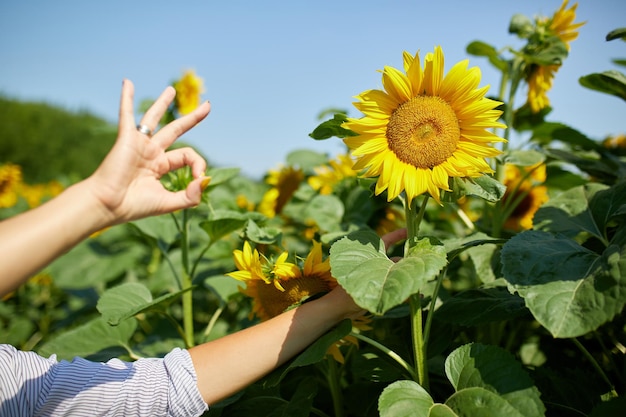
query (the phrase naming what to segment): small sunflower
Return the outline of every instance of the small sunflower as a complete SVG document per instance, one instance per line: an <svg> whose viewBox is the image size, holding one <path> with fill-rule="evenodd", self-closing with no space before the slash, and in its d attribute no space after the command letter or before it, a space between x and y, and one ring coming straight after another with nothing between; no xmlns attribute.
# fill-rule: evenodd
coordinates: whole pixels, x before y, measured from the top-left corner
<svg viewBox="0 0 626 417"><path fill-rule="evenodd" d="M314 190L319 191L320 194L325 195L331 194L336 184L345 178L356 177L357 173L353 168L354 162L348 153L337 156L334 160L329 161L327 165L318 166L314 168L316 174L308 178L308 183Z"/></svg>
<svg viewBox="0 0 626 417"><path fill-rule="evenodd" d="M175 102L176 108L180 114L185 115L190 113L200 105L200 97L203 92L204 94L204 86L202 78L198 77L193 70L187 70L180 80L176 81L173 85L176 91L176 95Z"/></svg>
<svg viewBox="0 0 626 417"><path fill-rule="evenodd" d="M534 215L541 205L548 201L547 187L543 184L546 179L546 169L545 164L534 165L530 167L520 168L511 164L505 164L505 177L503 182L507 189L503 197L502 202L505 207L510 204L514 205L505 223L505 228L516 231L532 229Z"/></svg>
<svg viewBox="0 0 626 417"><path fill-rule="evenodd" d="M9 163L0 166L0 208L7 208L12 207L17 203L19 195L18 196L18 191L22 184L22 171L19 165Z"/></svg>
<svg viewBox="0 0 626 417"><path fill-rule="evenodd" d="M537 32L558 37L565 45L568 51L570 48L570 42L574 40L578 37L578 29L586 23L583 22L575 23L577 3L567 10L569 0L564 0L561 6L554 14L551 18L543 17L536 19ZM542 65L532 64L526 78L528 85L528 94L527 101L533 113L537 113L550 105L550 103L547 93L552 87L554 77L561 65Z"/></svg>
<svg viewBox="0 0 626 417"><path fill-rule="evenodd" d="M269 217L274 217L282 212L284 207L299 187L304 178L304 174L301 169L290 166L285 166L277 170L270 170L266 179L266 183L272 186L264 195L260 204L257 210Z"/></svg>
<svg viewBox="0 0 626 417"><path fill-rule="evenodd" d="M467 59L458 63L444 76L444 57L441 47L436 47L433 53L426 54L423 69L418 55L404 54L404 73L392 67L385 67L382 72L382 82L385 90L367 90L356 97L359 101L353 105L365 115L359 119L350 118L342 125L359 135L343 139L357 159L354 170L366 170L361 174L366 177L378 177L375 190L377 195L387 190L388 202L405 192L408 202L426 191L439 203L441 190L449 191L449 177L477 177L494 171L484 159L499 155L500 151L490 146L494 142L505 141L487 129L506 127L498 121L502 112L496 109L501 103L485 97L489 86L478 88L481 73L477 67L469 68Z"/></svg>
<svg viewBox="0 0 626 417"><path fill-rule="evenodd" d="M263 321L278 315L312 296L332 290L337 284L336 280L331 276L329 260L323 260L321 244L314 241L312 249L304 261L302 268L293 263L287 262L287 252L282 253L274 262L263 259L256 250L252 250L248 242L245 242L243 251L234 251L235 263L239 270L226 274L232 277L245 282L247 287L241 291L252 299L253 305L253 314Z"/></svg>

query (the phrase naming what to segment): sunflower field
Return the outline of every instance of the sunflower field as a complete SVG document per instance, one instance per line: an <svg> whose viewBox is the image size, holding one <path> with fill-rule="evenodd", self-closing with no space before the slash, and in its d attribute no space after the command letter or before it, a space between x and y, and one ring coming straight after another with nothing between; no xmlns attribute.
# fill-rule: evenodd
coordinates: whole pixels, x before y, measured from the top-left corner
<svg viewBox="0 0 626 417"><path fill-rule="evenodd" d="M364 88L354 105L360 117L337 111L310 133L311 140L343 140L346 154L330 156L313 150L292 152L260 181L240 176L238 168L213 167L206 172L212 178L199 207L101 230L0 302L1 342L68 360L76 356L97 360L163 356L176 347L188 348L246 328L321 295L340 284L368 314L340 324L282 367L225 401L210 406L207 416L300 416L371 417L535 416L598 417L623 416L626 399L626 135L594 139L550 117L550 88L584 24L577 20L576 7L567 1L550 16L531 18L515 14L508 29L525 43L519 50L476 40L467 46L467 53L501 73L501 84L495 93L481 86L481 71L466 60L444 67L444 51L438 46L425 53L403 53L403 68L382 67L382 90ZM61 192L57 183L42 185L34 198L16 166L0 166L0 215L4 218ZM178 97L163 122L195 109L203 89L202 78L187 72L175 85ZM580 75L581 86L626 100L626 75L612 70ZM162 181L171 190L182 190L192 178L188 170L180 169ZM406 227L407 240L386 249L380 236ZM626 28L607 28L607 41L626 40Z"/></svg>

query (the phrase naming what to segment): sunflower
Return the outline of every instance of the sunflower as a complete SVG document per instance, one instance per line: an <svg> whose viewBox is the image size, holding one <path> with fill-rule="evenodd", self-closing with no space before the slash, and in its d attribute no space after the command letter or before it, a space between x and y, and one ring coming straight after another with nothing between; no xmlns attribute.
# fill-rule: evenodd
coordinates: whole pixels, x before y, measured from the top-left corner
<svg viewBox="0 0 626 417"><path fill-rule="evenodd" d="M560 8L554 14L552 18L549 22L549 28L552 33L557 36L565 43L568 50L570 49L569 43L578 37L578 29L583 26L586 22L573 23L576 18L576 9L579 3L575 3L571 8L567 9L569 0L564 0Z"/></svg>
<svg viewBox="0 0 626 417"><path fill-rule="evenodd" d="M0 208L8 208L14 206L18 200L18 191L22 183L22 171L20 166L9 163L0 166Z"/></svg>
<svg viewBox="0 0 626 417"><path fill-rule="evenodd" d="M270 170L266 179L266 183L272 186L264 195L260 204L257 210L269 217L273 217L282 212L283 208L291 198L300 185L304 178L304 175L301 169L290 166L285 166L277 170Z"/></svg>
<svg viewBox="0 0 626 417"><path fill-rule="evenodd" d="M357 173L353 169L354 162L348 153L337 156L334 160L329 161L327 165L318 166L314 168L315 175L308 178L307 182L314 190L319 191L320 194L325 195L331 194L335 185L345 178L356 177Z"/></svg>
<svg viewBox="0 0 626 417"><path fill-rule="evenodd" d="M561 6L554 14L551 18L543 17L536 19L537 32L558 37L565 45L568 51L570 48L570 42L574 40L578 37L578 29L586 23L583 22L575 23L577 3L567 10L569 0L564 0ZM528 85L528 92L527 101L533 113L537 113L551 104L546 94L552 87L554 77L560 66L561 65L542 65L532 64L526 78Z"/></svg>
<svg viewBox="0 0 626 417"><path fill-rule="evenodd" d="M354 170L364 170L362 175L366 177L378 177L375 189L377 195L387 190L388 202L404 192L409 203L416 197L427 191L439 204L441 190L449 191L449 177L477 177L494 171L484 159L498 155L500 151L489 145L504 140L486 129L506 127L497 121L502 112L496 109L501 103L485 97L488 87L478 88L481 74L477 67L469 68L467 59L458 63L444 77L444 57L441 47L436 47L433 53L427 53L422 69L419 53L414 56L404 51L404 73L392 67L385 67L382 72L382 82L385 90L367 90L356 97L359 101L353 105L365 115L359 119L350 118L342 126L359 134L343 139L357 159Z"/></svg>
<svg viewBox="0 0 626 417"><path fill-rule="evenodd" d="M239 270L226 275L246 282L246 288L240 291L252 299L253 305L252 314L258 317L261 321L267 320L302 302L312 296L332 290L337 284L336 280L331 276L329 259L323 260L321 244L314 241L313 247L304 261L302 268L287 261L287 252L282 253L274 263L266 259L262 259L257 250L252 250L248 242L244 243L243 251L236 250L234 253L235 263Z"/></svg>
<svg viewBox="0 0 626 417"><path fill-rule="evenodd" d="M547 187L543 184L546 179L546 169L545 164L538 164L530 167L520 168L511 164L505 164L505 173L504 184L507 188L502 200L503 204L510 212L505 223L505 228L514 231L527 230L532 228L534 215L543 203L548 201Z"/></svg>
<svg viewBox="0 0 626 417"><path fill-rule="evenodd" d="M204 87L202 78L198 77L193 70L187 70L180 80L176 81L173 85L176 91L176 95L175 102L176 108L180 114L185 115L190 113L198 107L200 103L200 97L203 92L204 94Z"/></svg>

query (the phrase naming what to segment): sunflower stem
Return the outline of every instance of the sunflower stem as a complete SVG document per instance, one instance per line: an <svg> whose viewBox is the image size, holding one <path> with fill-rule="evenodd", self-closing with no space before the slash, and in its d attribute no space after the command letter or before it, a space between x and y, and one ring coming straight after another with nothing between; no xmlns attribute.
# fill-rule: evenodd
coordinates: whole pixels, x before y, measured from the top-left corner
<svg viewBox="0 0 626 417"><path fill-rule="evenodd" d="M333 404L334 416L339 417L344 417L343 406L343 400L342 393L339 380L339 372L337 368L337 364L335 360L331 355L327 355L326 357L328 368L327 378L332 398Z"/></svg>
<svg viewBox="0 0 626 417"><path fill-rule="evenodd" d="M409 297L410 309L412 340L417 379L416 381L425 389L429 390L427 363L426 347L424 339L424 332L421 302L421 295L419 291ZM417 210L417 201L414 199L405 205L407 230L407 245L405 255L408 255L408 251L417 244L419 236L419 228L425 213L429 197L428 195L424 195L421 206Z"/></svg>

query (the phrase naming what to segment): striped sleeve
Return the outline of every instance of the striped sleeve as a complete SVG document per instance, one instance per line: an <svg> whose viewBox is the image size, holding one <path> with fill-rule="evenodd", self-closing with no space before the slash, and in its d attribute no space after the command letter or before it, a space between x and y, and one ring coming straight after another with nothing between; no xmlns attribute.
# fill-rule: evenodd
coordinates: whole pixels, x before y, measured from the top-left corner
<svg viewBox="0 0 626 417"><path fill-rule="evenodd" d="M21 352L10 346L2 345L0 349L0 361L2 380L0 384L0 415L32 416L39 415L59 416L64 415L121 416L198 416L208 409L197 388L196 375L188 351L176 348L162 359L141 359L134 362L125 362L115 358L105 363L90 362L81 358L58 362L54 356L48 359L40 357L32 352Z"/></svg>

